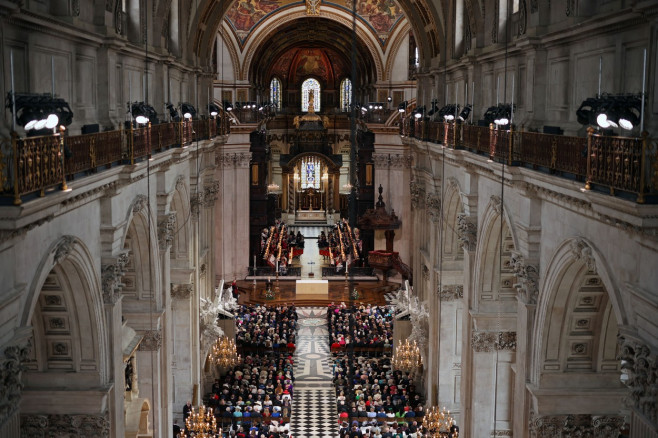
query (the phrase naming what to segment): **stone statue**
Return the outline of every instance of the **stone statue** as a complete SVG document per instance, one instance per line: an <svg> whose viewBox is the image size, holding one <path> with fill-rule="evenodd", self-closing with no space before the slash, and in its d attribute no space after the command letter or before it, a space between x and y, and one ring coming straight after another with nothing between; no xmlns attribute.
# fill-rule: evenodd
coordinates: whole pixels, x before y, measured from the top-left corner
<svg viewBox="0 0 658 438"><path fill-rule="evenodd" d="M309 90L308 111L309 114L313 114L315 113L314 106L314 90L310 89L312 90Z"/></svg>

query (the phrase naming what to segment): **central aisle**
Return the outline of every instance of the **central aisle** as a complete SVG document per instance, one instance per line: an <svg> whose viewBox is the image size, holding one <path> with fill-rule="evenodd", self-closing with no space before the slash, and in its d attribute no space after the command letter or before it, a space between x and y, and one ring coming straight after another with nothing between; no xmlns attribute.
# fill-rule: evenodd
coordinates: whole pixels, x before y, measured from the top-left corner
<svg viewBox="0 0 658 438"><path fill-rule="evenodd" d="M331 357L328 342L326 307L306 307L296 309L299 317L298 324L297 349L294 356L295 376L292 413L290 428L290 432L293 437L316 438L337 438L339 431L335 392L332 380Z"/></svg>

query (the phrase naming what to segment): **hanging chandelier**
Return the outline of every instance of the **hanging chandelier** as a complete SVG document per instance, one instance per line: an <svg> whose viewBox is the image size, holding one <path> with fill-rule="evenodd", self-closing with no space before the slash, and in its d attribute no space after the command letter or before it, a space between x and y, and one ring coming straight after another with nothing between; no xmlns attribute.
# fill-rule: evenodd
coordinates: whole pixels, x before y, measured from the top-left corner
<svg viewBox="0 0 658 438"><path fill-rule="evenodd" d="M430 437L434 438L445 437L455 438L458 437L458 431L450 431L453 424L453 419L450 415L450 412L444 406L441 410L438 406L432 406L426 413L423 419L423 426L428 432Z"/></svg>
<svg viewBox="0 0 658 438"><path fill-rule="evenodd" d="M396 348L392 362L393 368L408 373L412 373L418 370L422 365L422 360L419 347L414 339L411 343L407 338L403 344L401 340Z"/></svg>
<svg viewBox="0 0 658 438"><path fill-rule="evenodd" d="M193 406L189 416L186 420L186 428L188 434L184 437L205 438L220 438L222 435L222 431L220 427L218 430L216 419L211 408L206 408L204 405L200 406L198 411L195 411Z"/></svg>
<svg viewBox="0 0 658 438"><path fill-rule="evenodd" d="M218 338L211 350L209 354L209 360L222 368L230 368L236 365L240 362L240 357L237 353L236 345L234 341L224 336L225 337Z"/></svg>

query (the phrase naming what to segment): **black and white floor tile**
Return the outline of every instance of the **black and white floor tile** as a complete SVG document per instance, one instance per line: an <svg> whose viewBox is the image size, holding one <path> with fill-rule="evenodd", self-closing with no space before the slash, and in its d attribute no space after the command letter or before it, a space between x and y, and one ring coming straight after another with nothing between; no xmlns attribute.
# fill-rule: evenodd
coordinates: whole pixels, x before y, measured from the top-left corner
<svg viewBox="0 0 658 438"><path fill-rule="evenodd" d="M298 308L298 329L297 348L295 354L295 380L290 433L292 437L315 438L334 438L338 436L338 429L335 392L332 384L331 359L328 342L328 334L326 322L326 307L321 307Z"/></svg>

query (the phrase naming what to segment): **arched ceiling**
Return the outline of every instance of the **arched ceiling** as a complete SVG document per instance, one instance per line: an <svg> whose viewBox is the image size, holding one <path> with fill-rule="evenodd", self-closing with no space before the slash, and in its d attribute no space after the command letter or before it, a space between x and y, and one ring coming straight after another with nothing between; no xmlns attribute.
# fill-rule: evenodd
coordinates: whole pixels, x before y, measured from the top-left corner
<svg viewBox="0 0 658 438"><path fill-rule="evenodd" d="M248 79L253 83L267 85L274 74L291 85L298 83L306 76L314 76L324 81L324 86L337 87L341 79L352 74L352 31L340 23L322 18L310 17L291 21L270 34L257 48L253 58L260 61L252 64ZM370 52L360 39L355 38L355 54L358 59L356 77L365 81L377 79L374 61Z"/></svg>
<svg viewBox="0 0 658 438"><path fill-rule="evenodd" d="M430 60L438 55L443 46L446 11L446 2L426 0L364 0L362 7L357 2L357 9L362 8L364 15L368 16L371 25L377 33L377 28L382 29L396 19L399 8L408 19L421 53L421 64L429 65ZM211 55L216 35L222 19L236 2L242 1L248 7L255 0L199 0L198 7L191 15L190 20L189 46L192 52L197 54L202 59L208 59ZM335 5L344 4L345 10L351 10L352 0L335 0ZM473 0L466 0L468 13L473 14L477 7L470 7ZM378 16L373 24L371 15ZM305 4L296 1L296 5ZM251 23L245 22L245 27ZM282 2L290 0L277 0ZM267 11L263 17L268 15Z"/></svg>

